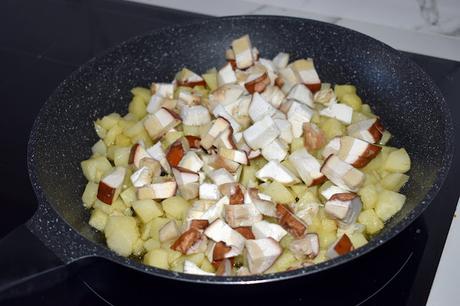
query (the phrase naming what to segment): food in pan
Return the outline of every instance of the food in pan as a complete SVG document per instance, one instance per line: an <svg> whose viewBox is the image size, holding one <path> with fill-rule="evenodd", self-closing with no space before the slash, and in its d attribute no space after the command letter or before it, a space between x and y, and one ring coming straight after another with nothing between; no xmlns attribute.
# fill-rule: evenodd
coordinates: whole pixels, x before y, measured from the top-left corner
<svg viewBox="0 0 460 306"><path fill-rule="evenodd" d="M385 222L402 208L406 197L398 192L408 180L411 161L405 149L386 146L392 136L357 94L357 88L351 85L332 85L321 81L311 58L291 60L289 54L281 52L272 59L263 58L246 35L233 41L226 53L227 64L219 69L214 68L201 75L186 68L182 69L171 83L153 83L150 89L135 87L125 116L113 113L93 122L100 140L93 145L91 158L81 163L83 173L88 181L82 197L84 206L91 210L90 225L105 234L108 247L121 256L133 256L154 267L193 274L230 276L280 272L312 265L347 253L362 246L385 226Z"/></svg>

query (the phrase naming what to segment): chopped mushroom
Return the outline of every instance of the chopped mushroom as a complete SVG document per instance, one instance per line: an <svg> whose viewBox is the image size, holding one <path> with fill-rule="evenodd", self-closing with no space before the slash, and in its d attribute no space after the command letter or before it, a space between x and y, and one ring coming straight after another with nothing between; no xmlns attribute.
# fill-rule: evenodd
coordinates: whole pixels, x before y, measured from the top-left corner
<svg viewBox="0 0 460 306"><path fill-rule="evenodd" d="M348 126L347 129L349 135L363 140L370 143L375 143L379 142L382 137L384 130L383 126L378 118L374 118L370 119L357 122Z"/></svg>
<svg viewBox="0 0 460 306"><path fill-rule="evenodd" d="M137 168L139 168L140 161L144 158L147 158L151 156L148 153L141 144L137 143L132 146L131 149L128 161L128 164L135 164L133 165Z"/></svg>
<svg viewBox="0 0 460 306"><path fill-rule="evenodd" d="M204 184L200 184L199 191L199 195L200 199L205 200L216 200L220 199L221 195L221 194L218 188L218 185L214 184L206 183L202 183Z"/></svg>
<svg viewBox="0 0 460 306"><path fill-rule="evenodd" d="M307 233L303 238L293 240L289 245L289 250L293 253L295 257L300 258L307 257L311 259L315 258L319 253L320 248L320 244L318 236L316 233Z"/></svg>
<svg viewBox="0 0 460 306"><path fill-rule="evenodd" d="M225 119L221 117L218 117L211 126L204 137L201 140L201 145L205 150L210 149L216 138L230 126L230 123Z"/></svg>
<svg viewBox="0 0 460 306"><path fill-rule="evenodd" d="M258 93L254 93L250 104L248 112L249 112L249 115L253 121L254 122L256 122L260 120L266 116L272 116L276 111L277 110Z"/></svg>
<svg viewBox="0 0 460 306"><path fill-rule="evenodd" d="M353 245L350 239L347 234L344 234L334 242L329 248L326 253L326 256L331 259L339 256L344 255L350 252L354 249Z"/></svg>
<svg viewBox="0 0 460 306"><path fill-rule="evenodd" d="M276 260L282 253L282 249L278 242L271 238L264 238L262 239L250 240L246 240L245 246L246 248L246 252L249 269L252 274L262 273L271 267Z"/></svg>
<svg viewBox="0 0 460 306"><path fill-rule="evenodd" d="M325 108L319 112L321 114L320 115L332 118L334 118L346 124L350 124L352 120L353 108L345 104L334 103Z"/></svg>
<svg viewBox="0 0 460 306"><path fill-rule="evenodd" d="M166 155L161 145L161 142L157 142L156 144L151 147L147 149L148 154L154 159L158 161L161 165L161 166L166 172L170 173L171 169L169 164L166 158Z"/></svg>
<svg viewBox="0 0 460 306"><path fill-rule="evenodd" d="M323 158L327 158L331 155L334 155L338 153L340 149L340 143L341 145L340 137L333 137L329 142L323 149L321 154Z"/></svg>
<svg viewBox="0 0 460 306"><path fill-rule="evenodd" d="M287 99L291 99L306 105L312 108L314 108L315 107L313 99L313 95L309 89L303 84L297 84L290 90L287 96Z"/></svg>
<svg viewBox="0 0 460 306"><path fill-rule="evenodd" d="M237 79L235 74L230 63L228 63L222 68L218 71L218 83L219 87L226 84L231 84L237 82Z"/></svg>
<svg viewBox="0 0 460 306"><path fill-rule="evenodd" d="M199 126L204 125L210 122L211 118L208 109L203 106L199 105L195 105L197 106L186 106L182 107L180 114L181 117L185 125L194 126Z"/></svg>
<svg viewBox="0 0 460 306"><path fill-rule="evenodd" d="M310 122L307 122L303 124L304 137L304 145L309 152L311 152L319 149L323 147L326 143L326 137L324 132L315 124Z"/></svg>
<svg viewBox="0 0 460 306"><path fill-rule="evenodd" d="M180 162L189 148L188 145L188 141L187 141L183 138L181 138L170 145L166 154L166 158L171 167L175 167L179 165Z"/></svg>
<svg viewBox="0 0 460 306"><path fill-rule="evenodd" d="M137 189L137 195L140 200L145 199L165 199L171 197L175 195L177 189L177 185L175 181L171 180L162 182L154 183L141 187Z"/></svg>
<svg viewBox="0 0 460 306"><path fill-rule="evenodd" d="M230 226L234 228L237 227L241 227L252 226L253 224L262 220L262 216L255 206L251 203L245 203L247 204L231 205L225 205L224 207L225 215L225 219Z"/></svg>
<svg viewBox="0 0 460 306"><path fill-rule="evenodd" d="M253 65L254 61L252 51L252 47L251 42L248 35L245 35L235 40L233 40L232 44L232 48L234 55L236 63L237 68L242 69L248 68L249 67Z"/></svg>
<svg viewBox="0 0 460 306"><path fill-rule="evenodd" d="M272 238L277 241L280 241L287 233L287 231L283 229L280 225L273 223L268 222L264 220L262 220L252 224L252 232L253 232L256 239L268 238Z"/></svg>
<svg viewBox="0 0 460 306"><path fill-rule="evenodd" d="M348 136L343 136L340 140L340 148L338 154L337 154L339 158L357 168L361 168L365 166L374 158L375 158L382 148L379 146L371 144L359 139Z"/></svg>
<svg viewBox="0 0 460 306"><path fill-rule="evenodd" d="M365 176L362 172L358 170L349 164L343 161L335 155L330 155L324 162L321 168L321 172L330 180L335 184L340 187L347 190L355 192L361 187L364 182Z"/></svg>
<svg viewBox="0 0 460 306"><path fill-rule="evenodd" d="M287 53L279 52L273 59L273 63L274 67L278 70L285 68L286 68L289 62L289 54Z"/></svg>
<svg viewBox="0 0 460 306"><path fill-rule="evenodd" d="M178 86L190 87L192 88L196 86L204 86L207 84L206 83L202 77L197 74L186 68L184 68L177 74L176 78Z"/></svg>
<svg viewBox="0 0 460 306"><path fill-rule="evenodd" d="M196 153L192 151L188 151L180 160L178 164L179 167L190 170L191 171L196 172L200 171L204 164L204 163Z"/></svg>
<svg viewBox="0 0 460 306"><path fill-rule="evenodd" d="M185 260L183 269L184 273L209 276L213 276L216 274L208 272L207 272L201 269L193 262L189 260Z"/></svg>
<svg viewBox="0 0 460 306"><path fill-rule="evenodd" d="M261 214L271 217L277 217L275 205L271 200L271 197L259 192L256 188L249 188L245 194L245 200L243 200L247 203L253 203L258 210L259 210Z"/></svg>
<svg viewBox="0 0 460 306"><path fill-rule="evenodd" d="M227 245L232 247L231 251L227 252L227 256L230 257L236 256L242 253L246 239L239 233L230 227L230 226L220 219L217 219L208 226L204 232L205 235L216 242L222 241Z"/></svg>
<svg viewBox="0 0 460 306"><path fill-rule="evenodd" d="M279 136L279 131L273 119L269 116L265 116L263 119L256 122L251 126L244 131L243 134L244 139L249 146L254 150L260 149L272 141Z"/></svg>
<svg viewBox="0 0 460 306"><path fill-rule="evenodd" d="M315 112L307 106L298 102L294 101L291 105L287 114L287 120L291 123L292 127L293 137L298 137L302 136L303 132L303 127L304 123L309 122Z"/></svg>
<svg viewBox="0 0 460 306"><path fill-rule="evenodd" d="M280 225L296 238L302 237L306 230L307 226L284 205L280 204L276 204L277 217L278 215Z"/></svg>
<svg viewBox="0 0 460 306"><path fill-rule="evenodd" d="M190 229L181 234L175 242L171 245L171 249L180 252L185 255L192 246L201 239L202 235L200 231L195 228L190 228Z"/></svg>
<svg viewBox="0 0 460 306"><path fill-rule="evenodd" d="M262 156L267 160L272 160L280 162L284 160L288 153L288 146L283 140L279 139L276 139L271 142L263 147L262 150Z"/></svg>
<svg viewBox="0 0 460 306"><path fill-rule="evenodd" d="M318 91L321 87L321 82L317 73L314 66L312 59L301 59L291 63L292 67L301 83L305 84L312 92Z"/></svg>
<svg viewBox="0 0 460 306"><path fill-rule="evenodd" d="M152 172L146 167L142 167L135 171L130 177L130 179L134 187L141 187L148 184L152 182Z"/></svg>
<svg viewBox="0 0 460 306"><path fill-rule="evenodd" d="M177 126L181 121L180 117L175 113L165 108L161 108L153 114L148 115L144 121L144 126L149 135L153 139L158 139L171 129Z"/></svg>
<svg viewBox="0 0 460 306"><path fill-rule="evenodd" d="M174 83L152 83L151 85L151 89L152 95L157 95L166 98L173 98L175 87Z"/></svg>
<svg viewBox="0 0 460 306"><path fill-rule="evenodd" d="M97 194L97 199L98 199L106 204L110 205L117 199L121 189L126 173L126 169L122 167L116 167L112 172L107 175L99 182Z"/></svg>
<svg viewBox="0 0 460 306"><path fill-rule="evenodd" d="M258 171L256 172L255 176L261 180L265 181L269 179L273 180L285 185L291 185L299 182L297 176L284 166L277 161L271 160Z"/></svg>
<svg viewBox="0 0 460 306"><path fill-rule="evenodd" d="M304 147L293 152L288 158L289 162L294 166L298 174L304 183L308 186L312 186L320 184L324 182L326 178L325 178L324 174L320 172L321 165L317 159L309 153Z"/></svg>
<svg viewBox="0 0 460 306"><path fill-rule="evenodd" d="M346 227L355 223L362 208L362 203L360 197L353 193L338 193L331 196L325 204L324 208L327 215L334 219L339 220L339 224L342 228Z"/></svg>

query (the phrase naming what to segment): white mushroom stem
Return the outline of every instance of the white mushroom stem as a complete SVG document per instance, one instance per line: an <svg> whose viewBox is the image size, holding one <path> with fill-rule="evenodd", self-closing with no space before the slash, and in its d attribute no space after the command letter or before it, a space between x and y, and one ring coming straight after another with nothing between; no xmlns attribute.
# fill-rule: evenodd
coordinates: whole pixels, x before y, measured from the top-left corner
<svg viewBox="0 0 460 306"><path fill-rule="evenodd" d="M235 40L233 40L232 44L232 48L235 58L236 64L239 69L244 69L249 67L253 65L254 61L252 51L252 47L251 42L248 35L245 35Z"/></svg>
<svg viewBox="0 0 460 306"><path fill-rule="evenodd" d="M279 139L276 139L271 142L263 147L262 150L262 155L267 161L274 160L280 162L284 160L286 158L288 151L288 146L284 141Z"/></svg>
<svg viewBox="0 0 460 306"><path fill-rule="evenodd" d="M262 193L260 193L257 189L253 188L249 188L245 194L245 197L244 202L247 203L253 203L257 209L258 209L261 214L272 217L277 217L275 204L272 201L271 197Z"/></svg>
<svg viewBox="0 0 460 306"><path fill-rule="evenodd" d="M137 189L137 195L140 200L145 199L165 199L174 196L176 192L177 188L177 183L172 180L171 181L159 182L144 186Z"/></svg>
<svg viewBox="0 0 460 306"><path fill-rule="evenodd" d="M204 137L203 136L200 143L203 148L207 150L212 146L217 137L229 127L230 127L230 123L224 118L220 117L218 117L211 126L207 132Z"/></svg>
<svg viewBox="0 0 460 306"><path fill-rule="evenodd" d="M309 89L303 84L297 84L290 90L287 96L287 99L292 99L308 106L312 108L314 108L315 107L313 99L313 95Z"/></svg>
<svg viewBox="0 0 460 306"><path fill-rule="evenodd" d="M187 169L191 171L196 172L200 171L204 164L204 163L196 153L197 152L192 151L188 151L181 160L178 165L180 167Z"/></svg>
<svg viewBox="0 0 460 306"><path fill-rule="evenodd" d="M360 199L356 194L352 193L340 193L332 196L325 204L325 211L328 216L334 219L339 220L339 224L342 228L346 227L355 223L357 219L362 207L362 203Z"/></svg>
<svg viewBox="0 0 460 306"><path fill-rule="evenodd" d="M219 148L218 154L224 158L231 160L240 164L247 165L248 163L248 159L247 154L243 151L231 149L229 149L221 147L222 148Z"/></svg>
<svg viewBox="0 0 460 306"><path fill-rule="evenodd" d="M321 154L323 158L326 158L330 156L330 155L334 155L338 153L340 149L340 143L341 145L340 137L333 137L329 142L323 149Z"/></svg>
<svg viewBox="0 0 460 306"><path fill-rule="evenodd" d="M262 216L260 213L252 203L245 203L247 204L229 205L224 205L224 213L226 222L233 228L238 227L250 226L257 222L262 220Z"/></svg>
<svg viewBox="0 0 460 306"><path fill-rule="evenodd" d="M287 232L284 228L277 224L268 222L264 220L262 220L258 222L253 224L251 229L256 239L268 238L272 238L277 241L280 241L287 233Z"/></svg>
<svg viewBox="0 0 460 306"><path fill-rule="evenodd" d="M204 125L210 122L211 118L208 109L203 106L199 105L194 105L196 106L186 106L182 107L180 114L184 124L190 126L199 126Z"/></svg>
<svg viewBox="0 0 460 306"><path fill-rule="evenodd" d="M334 103L336 104L332 104L320 111L320 115L332 118L334 118L346 124L350 124L352 120L353 108L345 104L344 104Z"/></svg>
<svg viewBox="0 0 460 306"><path fill-rule="evenodd" d="M292 153L288 158L289 161L296 170L298 174L304 183L308 186L316 185L324 181L324 175L320 172L321 165L317 159L309 153L305 148L301 148Z"/></svg>
<svg viewBox="0 0 460 306"><path fill-rule="evenodd" d="M314 113L312 109L305 105L298 102L294 101L291 105L287 114L287 120L291 123L292 127L293 137L298 137L302 136L303 132L303 124L310 121Z"/></svg>
<svg viewBox="0 0 460 306"><path fill-rule="evenodd" d="M246 239L239 233L233 229L221 219L217 219L208 226L204 232L205 235L216 242L222 241L228 246L232 247L232 251L228 252L235 256L240 254L243 250Z"/></svg>
<svg viewBox="0 0 460 306"><path fill-rule="evenodd" d="M384 128L379 119L375 118L370 119L357 122L348 126L347 129L349 135L363 140L370 143L377 143L381 138L384 131Z"/></svg>
<svg viewBox="0 0 460 306"><path fill-rule="evenodd" d="M235 74L230 63L228 63L218 71L218 83L219 87L223 85L228 84L236 83L237 81L236 75Z"/></svg>
<svg viewBox="0 0 460 306"><path fill-rule="evenodd" d="M289 61L289 54L287 53L280 52L272 59L274 67L278 70L285 68L288 65Z"/></svg>
<svg viewBox="0 0 460 306"><path fill-rule="evenodd" d="M256 91L253 95L250 106L248 111L249 115L254 122L260 120L264 117L268 115L268 116L272 116L276 111L276 108L275 108L268 102L257 92Z"/></svg>
<svg viewBox="0 0 460 306"><path fill-rule="evenodd" d="M307 257L312 259L316 257L319 253L320 248L320 244L318 236L316 233L310 233L305 235L305 237L298 239L292 241L289 246L289 250L293 253L295 257L299 258L299 259Z"/></svg>
<svg viewBox="0 0 460 306"><path fill-rule="evenodd" d="M144 121L144 126L149 135L153 139L157 139L162 136L171 129L181 123L181 120L179 116L173 112L165 108L160 108L156 113L147 115Z"/></svg>
<svg viewBox="0 0 460 306"><path fill-rule="evenodd" d="M275 123L277 127L280 132L279 138L289 144L292 143L293 138L292 127L291 123L288 120L284 119L274 119Z"/></svg>
<svg viewBox="0 0 460 306"><path fill-rule="evenodd" d="M209 177L214 183L215 184L219 186L220 185L228 183L232 183L236 181L235 180L231 174L225 169L224 168L220 168L212 171L208 174Z"/></svg>
<svg viewBox="0 0 460 306"><path fill-rule="evenodd" d="M152 174L148 167L142 167L135 171L130 177L130 179L134 187L141 187L145 185L150 184L152 181Z"/></svg>
<svg viewBox="0 0 460 306"><path fill-rule="evenodd" d="M173 96L175 88L175 84L173 83L152 83L151 88L153 95L155 95L171 99Z"/></svg>
<svg viewBox="0 0 460 306"><path fill-rule="evenodd" d="M367 165L372 159L376 157L379 152L381 151L381 147L367 142L360 139L348 136L343 136L340 140L341 143L339 151L337 155L341 159L357 168L361 168Z"/></svg>
<svg viewBox="0 0 460 306"><path fill-rule="evenodd" d="M214 204L209 207L198 219L203 220L208 220L209 223L211 223L218 219L223 217L224 207L224 205L229 204L229 199L226 195Z"/></svg>
<svg viewBox="0 0 460 306"><path fill-rule="evenodd" d="M216 200L220 199L221 195L217 185L215 184L205 183L201 183L199 189L199 195L200 199L205 200Z"/></svg>
<svg viewBox="0 0 460 306"><path fill-rule="evenodd" d="M276 260L282 253L282 249L278 242L271 238L265 238L261 239L251 240L246 240L245 246L246 248L246 256L248 263L249 269L252 274L262 273L271 267Z"/></svg>
<svg viewBox="0 0 460 306"><path fill-rule="evenodd" d="M344 189L355 192L361 187L364 182L365 176L362 172L354 168L354 167L343 161L335 155L331 155L330 157L326 159L321 168L321 172L330 180L336 185Z"/></svg>
<svg viewBox="0 0 460 306"><path fill-rule="evenodd" d="M241 130L241 126L223 106L219 104L219 105L216 106L213 111L213 115L216 117L221 117L226 119L230 124L234 132L238 132Z"/></svg>
<svg viewBox="0 0 460 306"><path fill-rule="evenodd" d="M110 205L117 199L121 189L126 173L126 169L123 167L116 167L113 171L104 177L102 179L99 183L97 195L98 199L103 202Z"/></svg>
<svg viewBox="0 0 460 306"><path fill-rule="evenodd" d="M300 182L296 175L289 170L278 162L276 161L270 161L265 165L255 174L257 178L264 181L269 180L273 180L285 185L290 185Z"/></svg>
<svg viewBox="0 0 460 306"><path fill-rule="evenodd" d="M154 159L158 161L161 165L161 166L166 172L171 173L171 169L169 164L166 158L166 155L163 149L160 141L159 140L156 144L147 149L147 153Z"/></svg>
<svg viewBox="0 0 460 306"><path fill-rule="evenodd" d="M279 131L273 119L269 116L265 116L262 120L256 122L251 126L244 131L243 134L244 139L249 146L254 150L260 149L272 141L279 136Z"/></svg>

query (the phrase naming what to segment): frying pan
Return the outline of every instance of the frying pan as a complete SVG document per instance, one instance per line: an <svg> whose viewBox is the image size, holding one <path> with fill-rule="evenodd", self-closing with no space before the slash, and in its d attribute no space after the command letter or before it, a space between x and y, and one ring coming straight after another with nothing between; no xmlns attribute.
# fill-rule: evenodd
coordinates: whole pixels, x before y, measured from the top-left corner
<svg viewBox="0 0 460 306"><path fill-rule="evenodd" d="M53 271L57 279L64 277L73 268L91 258L102 258L155 277L207 284L239 284L262 283L302 277L344 264L378 247L399 233L418 217L430 203L438 191L448 171L453 154L453 126L448 108L439 90L423 70L397 51L367 36L345 28L312 20L271 16L237 16L211 19L184 26L169 27L134 38L89 61L61 83L41 109L31 132L28 149L28 163L30 179L38 200L38 209L31 219L0 242L0 271L5 271L0 277L0 292L31 278ZM407 195L407 203L386 225L384 229L366 245L343 256L312 266L297 270L269 275L257 275L241 277L212 277L178 273L146 266L134 259L118 256L106 247L103 236L88 225L89 213L81 204L81 195L86 182L80 168L80 162L91 155L91 146L98 139L91 124L94 120L112 112L125 113L130 99L130 88L137 86L149 86L152 81L172 80L176 71L185 66L198 73L224 64L224 52L233 39L247 33L251 36L252 43L259 48L262 57L271 58L280 51L288 52L292 59L312 57L322 80L333 83L348 83L357 85L361 97L381 116L384 126L394 135L392 146L405 146L412 160L410 179L402 192ZM28 254L30 244L48 249L42 255ZM14 270L9 268L14 261Z"/></svg>

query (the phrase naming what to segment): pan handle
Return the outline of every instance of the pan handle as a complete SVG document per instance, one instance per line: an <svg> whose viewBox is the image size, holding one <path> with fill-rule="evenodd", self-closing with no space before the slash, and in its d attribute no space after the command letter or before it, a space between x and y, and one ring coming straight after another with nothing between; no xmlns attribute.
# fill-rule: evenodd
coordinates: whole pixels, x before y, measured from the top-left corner
<svg viewBox="0 0 460 306"><path fill-rule="evenodd" d="M49 288L68 277L70 270L66 268L66 264L62 261L50 250L32 233L28 229L25 225L21 225L10 233L0 241L0 301L22 295L26 295L33 292Z"/></svg>

